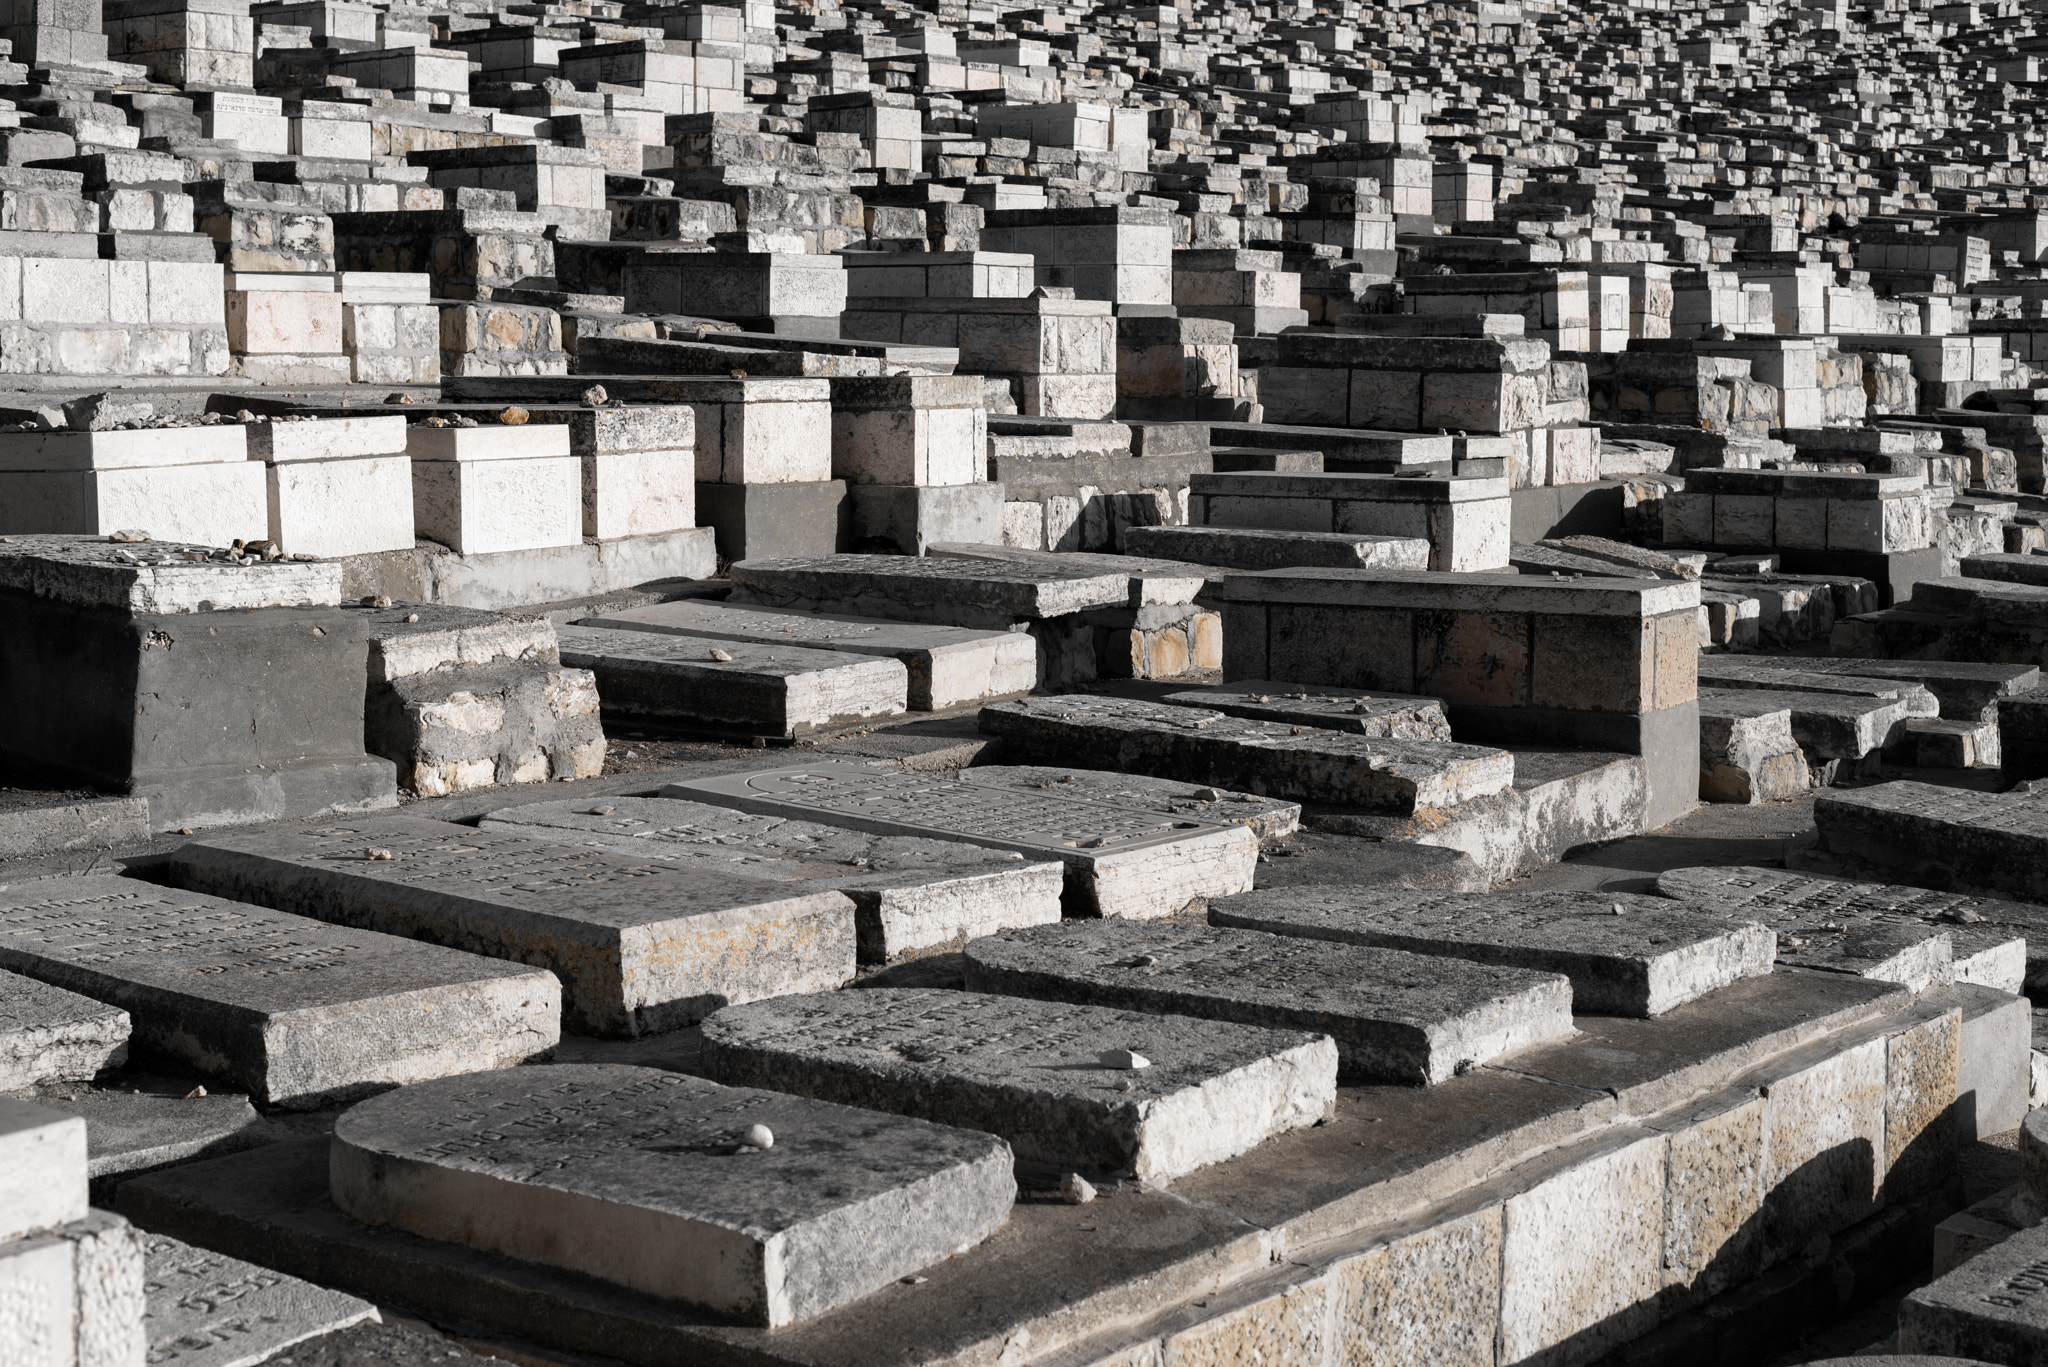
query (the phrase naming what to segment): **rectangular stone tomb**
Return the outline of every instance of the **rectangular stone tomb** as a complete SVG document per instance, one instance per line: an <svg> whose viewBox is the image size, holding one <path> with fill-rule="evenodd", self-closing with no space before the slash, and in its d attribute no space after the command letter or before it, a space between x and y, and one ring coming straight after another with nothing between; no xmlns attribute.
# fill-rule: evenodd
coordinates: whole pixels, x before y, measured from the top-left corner
<svg viewBox="0 0 2048 1367"><path fill-rule="evenodd" d="M142 1234L146 1300L143 1327L149 1362L187 1367L234 1367L261 1362L295 1344L357 1324L381 1320L376 1307L366 1301L158 1234Z"/></svg>
<svg viewBox="0 0 2048 1367"><path fill-rule="evenodd" d="M801 890L729 873L678 868L568 844L402 816L286 831L272 831L191 842L172 854L172 876L181 884L310 916L548 968L561 980L562 1022L579 1033L632 1036L689 1024L723 1005L762 997L837 987L853 976L852 904L836 892Z"/></svg>
<svg viewBox="0 0 2048 1367"><path fill-rule="evenodd" d="M0 889L0 966L120 1007L132 1018L134 1040L241 1087L261 1102L301 1107L472 1069L506 1066L548 1053L559 1040L560 988L552 975L472 954L119 876L94 875L26 881Z"/></svg>
<svg viewBox="0 0 2048 1367"><path fill-rule="evenodd" d="M18 1091L44 1081L85 1081L126 1062L131 1025L126 1010L14 973L0 972L0 1091Z"/></svg>
<svg viewBox="0 0 2048 1367"><path fill-rule="evenodd" d="M837 555L829 557L743 560L728 571L735 587L730 601L791 610L830 612L995 629L1096 608L1127 606L1130 582L1126 574L1087 573L993 562L878 555Z"/></svg>
<svg viewBox="0 0 2048 1367"><path fill-rule="evenodd" d="M987 1131L1008 1141L1019 1163L1043 1171L1132 1176L1160 1183L1247 1151L1277 1133L1316 1124L1334 1111L1338 1051L1326 1035L980 993L912 989L877 989L785 998L728 1008L705 1021L703 1065L709 1076L728 1084L754 1086ZM1125 1050L1147 1061L1137 1068L1116 1053Z"/></svg>
<svg viewBox="0 0 2048 1367"><path fill-rule="evenodd" d="M960 947L966 939L1013 927L1059 921L1065 868L1056 860L1027 861L1022 854L947 840L876 834L672 798L604 798L523 805L486 814L480 827L546 840L580 844L681 867L785 883L794 891L839 891L853 902L859 960L873 964Z"/></svg>
<svg viewBox="0 0 2048 1367"><path fill-rule="evenodd" d="M1820 759L1858 759L1885 746L1896 724L1911 717L1936 715L1933 697L1920 691L1919 698L1884 698L1832 692L1777 691L1753 688L1730 689L1711 685L1705 668L1698 696L1702 711L1721 717L1753 717L1776 711L1789 712L1791 736Z"/></svg>
<svg viewBox="0 0 2048 1367"><path fill-rule="evenodd" d="M2048 791L1987 793L1899 780L1856 790L1830 790L1816 799L1814 817L1818 835L1817 852L1848 874L1938 888L2011 895L2031 902L2048 900Z"/></svg>
<svg viewBox="0 0 2048 1367"><path fill-rule="evenodd" d="M1037 642L1028 634L866 618L777 612L773 609L695 599L685 599L584 619L579 626L613 628L887 657L900 661L908 672L908 708L914 711L940 710L1028 692L1037 682Z"/></svg>
<svg viewBox="0 0 2048 1367"><path fill-rule="evenodd" d="M1655 1017L1738 980L1771 972L1775 938L1770 930L1640 895L1560 892L1506 894L1438 893L1350 884L1265 889L1211 903L1211 924L1564 974L1571 980L1573 1008L1579 1013Z"/></svg>
<svg viewBox="0 0 2048 1367"><path fill-rule="evenodd" d="M1909 1293L1899 1306L1899 1345L1902 1353L1929 1355L1893 1359L1899 1362L1943 1364L1956 1361L1976 1362L2035 1363L2048 1356L2048 1224L2035 1224L1978 1253L1942 1277Z"/></svg>
<svg viewBox="0 0 2048 1367"><path fill-rule="evenodd" d="M1103 802L1116 806L1157 812L1213 824L1249 826L1261 840L1288 834L1300 828L1301 804L1212 787L1110 771L1027 765L979 765L959 770L959 781L975 785Z"/></svg>
<svg viewBox="0 0 2048 1367"><path fill-rule="evenodd" d="M757 814L788 817L876 833L956 840L1064 862L1069 909L1088 916L1150 918L1173 915L1194 900L1250 890L1257 857L1257 838L1245 827L1216 825L1092 801L980 786L887 769L828 763L671 784L660 796L707 802Z"/></svg>
<svg viewBox="0 0 2048 1367"><path fill-rule="evenodd" d="M2020 994L2028 983L2048 980L2048 907L1909 886L1850 881L1783 869L1707 866L1667 870L1657 876L1657 892L1688 904L1755 919L1778 932L1779 962L1926 985L1947 978ZM1950 966L1946 971L1937 960L1942 939L1950 941Z"/></svg>
<svg viewBox="0 0 2048 1367"><path fill-rule="evenodd" d="M1507 751L1447 742L1383 738L1227 716L1218 711L1111 697L1071 694L1018 699L985 707L978 716L981 731L1003 738L1006 757L1050 763L1077 754L1127 772L1255 791L1298 800L1358 806L1399 815L1442 808L1507 790L1513 783L1514 759Z"/></svg>
<svg viewBox="0 0 2048 1367"><path fill-rule="evenodd" d="M575 626L557 628L561 662L596 674L602 706L607 716L645 718L790 738L902 714L907 704L908 672L899 660L800 647Z"/></svg>
<svg viewBox="0 0 2048 1367"><path fill-rule="evenodd" d="M329 1182L334 1205L361 1221L571 1271L772 1328L808 1319L979 1244L1007 1220L1016 1192L1009 1147L993 1135L652 1069L614 1065L556 1065L475 1074L393 1092L350 1109L335 1127Z"/></svg>
<svg viewBox="0 0 2048 1367"><path fill-rule="evenodd" d="M1237 680L1226 686L1200 688L1165 694L1161 701L1175 705L1204 708L1230 716L1393 739L1452 741L1451 729L1439 699L1395 694L1381 694L1322 685L1305 685L1257 680Z"/></svg>
<svg viewBox="0 0 2048 1367"><path fill-rule="evenodd" d="M1475 1064L1571 1034L1572 987L1563 975L1223 927L1101 921L1007 932L968 943L965 981L970 990L1330 1034L1337 1042L1340 1072L1362 1080L1411 1084L1436 1084Z"/></svg>

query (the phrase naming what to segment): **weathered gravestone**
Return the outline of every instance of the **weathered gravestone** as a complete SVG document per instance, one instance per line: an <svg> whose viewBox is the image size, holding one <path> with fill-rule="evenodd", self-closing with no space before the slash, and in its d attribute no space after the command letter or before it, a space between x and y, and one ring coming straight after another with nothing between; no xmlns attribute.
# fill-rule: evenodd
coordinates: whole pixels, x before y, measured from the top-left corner
<svg viewBox="0 0 2048 1367"><path fill-rule="evenodd" d="M130 1019L120 1008L14 973L0 972L0 1091L23 1090L43 1081L83 1081L122 1064L127 1059Z"/></svg>
<svg viewBox="0 0 2048 1367"><path fill-rule="evenodd" d="M1458 958L1480 963L1566 974L1571 981L1574 1010L1597 1014L1656 1016L1738 980L1771 971L1775 936L1763 926L1667 904L1664 899L1624 894L1546 892L1511 894L1432 893L1398 889L1325 885L1255 891L1211 903L1209 918L1214 925Z"/></svg>
<svg viewBox="0 0 2048 1367"><path fill-rule="evenodd" d="M634 1035L689 1024L720 1006L758 997L835 987L853 977L852 904L836 892L794 891L772 882L679 868L566 844L405 817L189 842L171 856L177 882L323 920L387 932L551 969L562 982L562 1020L581 1033Z"/></svg>
<svg viewBox="0 0 2048 1367"><path fill-rule="evenodd" d="M1360 734L1375 737L1414 740L1449 741L1453 738L1440 701L1432 698L1383 694L1319 685L1301 685L1261 680L1235 680L1226 686L1195 689L1165 694L1163 702L1215 711L1230 716Z"/></svg>
<svg viewBox="0 0 2048 1367"><path fill-rule="evenodd" d="M480 828L588 846L671 865L791 884L791 891L838 891L854 902L858 958L879 964L909 955L959 948L965 939L1007 928L1059 921L1065 868L1056 860L1027 861L1022 855L954 841L875 834L670 798L608 798L517 806L486 814Z"/></svg>
<svg viewBox="0 0 2048 1367"><path fill-rule="evenodd" d="M329 1180L334 1204L359 1220L583 1274L626 1288L774 1327L816 1316L981 1242L1007 1219L1016 1191L1009 1147L992 1135L651 1069L614 1065L556 1065L473 1074L394 1092L358 1105L339 1119L334 1132Z"/></svg>
<svg viewBox="0 0 2048 1367"><path fill-rule="evenodd" d="M969 943L965 981L970 990L1327 1033L1336 1040L1343 1074L1383 1082L1435 1084L1506 1053L1571 1034L1571 985L1561 975L1220 927L1101 921L1008 932Z"/></svg>
<svg viewBox="0 0 2048 1367"><path fill-rule="evenodd" d="M1077 911L1105 916L1146 918L1173 915L1193 900L1249 890L1257 860L1257 840L1248 828L1215 825L1097 802L981 786L881 768L827 763L671 784L660 795L725 805L751 813L789 817L882 834L946 838L1063 861L1067 871L1067 893Z"/></svg>
<svg viewBox="0 0 2048 1367"><path fill-rule="evenodd" d="M120 1007L132 1018L134 1039L276 1105L305 1106L461 1071L504 1066L546 1054L559 1040L560 988L552 975L493 959L122 877L102 875L34 880L0 888L0 966Z"/></svg>
<svg viewBox="0 0 2048 1367"><path fill-rule="evenodd" d="M959 781L975 785L1079 798L1217 824L1248 826L1262 839L1289 834L1299 827L1301 804L1206 786L1111 771L1025 765L977 765L959 770Z"/></svg>
<svg viewBox="0 0 2048 1367"><path fill-rule="evenodd" d="M936 990L876 989L784 998L725 1009L704 1022L704 1069L722 1083L756 1086L989 1131L1007 1140L1021 1165L1164 1181L1248 1150L1276 1133L1317 1123L1335 1109L1337 1051L1328 1036L1015 997Z"/></svg>
<svg viewBox="0 0 2048 1367"><path fill-rule="evenodd" d="M380 1318L377 1309L367 1301L332 1291L259 1266L155 1234L145 1234L143 1240L147 1308L143 1321L149 1363L175 1367L252 1367L307 1339Z"/></svg>
<svg viewBox="0 0 2048 1367"><path fill-rule="evenodd" d="M1816 847L1810 852L1794 851L1794 855L1838 864L1841 872L1955 890L2007 894L2030 901L2048 900L2048 790L1986 793L1905 781L1824 793L1815 802Z"/></svg>

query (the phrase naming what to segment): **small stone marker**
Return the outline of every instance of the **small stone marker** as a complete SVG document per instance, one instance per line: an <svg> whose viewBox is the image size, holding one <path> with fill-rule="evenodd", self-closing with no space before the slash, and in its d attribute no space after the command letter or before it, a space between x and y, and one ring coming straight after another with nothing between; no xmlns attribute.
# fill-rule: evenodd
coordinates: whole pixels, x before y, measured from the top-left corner
<svg viewBox="0 0 2048 1367"><path fill-rule="evenodd" d="M0 1245L28 1233L49 1229L84 1218L88 1212L87 1127L83 1120L10 1097L0 1096Z"/></svg>
<svg viewBox="0 0 2048 1367"><path fill-rule="evenodd" d="M1159 815L1077 799L987 787L888 769L827 762L668 785L660 795L730 806L751 813L795 818L883 834L946 838L1063 861L1067 870L1067 892L1078 910L1100 916L1146 918L1173 915L1193 900L1250 890L1258 846L1251 830Z"/></svg>
<svg viewBox="0 0 2048 1367"><path fill-rule="evenodd" d="M267 1104L306 1106L459 1071L504 1066L545 1054L559 1041L560 989L552 975L489 958L114 875L38 879L0 889L0 966L121 1007L131 1015L135 1040L231 1082Z"/></svg>
<svg viewBox="0 0 2048 1367"><path fill-rule="evenodd" d="M1101 921L1011 931L968 944L965 984L971 990L1331 1034L1336 1040L1342 1074L1381 1082L1437 1083L1501 1055L1571 1034L1571 985L1560 975L1222 927Z"/></svg>
<svg viewBox="0 0 2048 1367"><path fill-rule="evenodd" d="M1313 727L1380 738L1449 741L1453 738L1441 701L1434 698L1258 680L1239 680L1226 686L1185 690L1164 695L1162 701L1177 705L1209 709L1229 716Z"/></svg>
<svg viewBox="0 0 2048 1367"><path fill-rule="evenodd" d="M1299 828L1301 804L1208 786L1109 771L1042 766L978 765L959 770L959 781L975 785L1080 798L1112 805L1162 813L1213 824L1249 826L1261 840L1288 834Z"/></svg>
<svg viewBox="0 0 2048 1367"><path fill-rule="evenodd" d="M253 1367L298 1342L360 1323L381 1321L373 1304L259 1266L155 1234L143 1234L146 1306L143 1324L149 1363L178 1367Z"/></svg>
<svg viewBox="0 0 2048 1367"><path fill-rule="evenodd" d="M285 831L271 831L190 842L171 856L177 881L291 911L549 968L561 979L563 1022L581 1033L632 1035L676 1028L732 1002L839 986L855 971L852 904L835 892L795 891L767 881L679 868L566 844L403 816Z"/></svg>
<svg viewBox="0 0 2048 1367"><path fill-rule="evenodd" d="M1830 952L1837 940L1851 947L1882 927L1910 943L1947 937L1952 945L1952 978L2019 994L2028 981L2048 977L2048 907L1900 885L1850 881L1782 869L1710 866L1667 870L1656 879L1659 894L1690 904L1753 917L1779 931L1779 960L1808 967L1841 967L1873 977L1888 977L1860 957ZM1788 938L1806 942L1788 949Z"/></svg>
<svg viewBox="0 0 2048 1367"><path fill-rule="evenodd" d="M704 1022L704 1070L720 1082L761 1087L988 1131L1007 1139L1020 1164L1162 1182L1247 1151L1276 1133L1317 1123L1335 1106L1337 1050L1328 1036L980 993L929 990L875 989L783 998L724 1009Z"/></svg>
<svg viewBox="0 0 2048 1367"><path fill-rule="evenodd" d="M600 801L535 803L486 814L480 828L598 848L678 866L793 884L792 891L839 891L853 902L860 961L881 964L912 954L959 948L968 938L1018 926L1059 921L1065 866L1051 859L1028 861L1018 854L955 841L880 835L772 816L761 816L674 798L607 798Z"/></svg>
<svg viewBox="0 0 2048 1367"><path fill-rule="evenodd" d="M1353 885L1322 885L1262 890L1212 902L1208 917L1214 925L1401 950L1563 974L1571 980L1573 1009L1590 1014L1654 1017L1743 978L1771 972L1775 936L1757 923L1731 924L1726 917L1672 905L1665 898L1597 893L1446 894Z"/></svg>
<svg viewBox="0 0 2048 1367"><path fill-rule="evenodd" d="M1007 1219L1016 1191L1009 1147L992 1135L651 1069L616 1065L556 1065L480 1073L394 1091L350 1109L334 1128L330 1175L333 1202L359 1220L552 1266L772 1328L808 1319L980 1243ZM774 1143L764 1150L744 1141L757 1124L771 1129Z"/></svg>
<svg viewBox="0 0 2048 1367"><path fill-rule="evenodd" d="M1815 816L1820 851L1846 862L1852 870L1914 884L2011 895L2031 901L2048 901L2048 787L1994 794L1900 780L1855 790L1830 790L1816 799Z"/></svg>
<svg viewBox="0 0 2048 1367"><path fill-rule="evenodd" d="M125 1010L14 973L0 972L0 1091L22 1090L42 1081L86 1081L126 1061L131 1022Z"/></svg>

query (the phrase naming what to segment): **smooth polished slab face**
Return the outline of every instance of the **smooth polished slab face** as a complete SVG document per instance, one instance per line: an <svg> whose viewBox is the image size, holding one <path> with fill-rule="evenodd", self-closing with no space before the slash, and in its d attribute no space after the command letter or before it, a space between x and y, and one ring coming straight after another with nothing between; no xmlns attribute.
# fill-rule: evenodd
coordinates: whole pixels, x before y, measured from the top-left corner
<svg viewBox="0 0 2048 1367"><path fill-rule="evenodd" d="M1016 1192L1009 1146L993 1135L652 1069L615 1065L558 1065L474 1074L386 1094L349 1110L335 1125L330 1192L337 1206L360 1220L556 1267L773 1327L809 1318L979 1243L1006 1220ZM773 1145L756 1145L763 1126Z"/></svg>
<svg viewBox="0 0 2048 1367"><path fill-rule="evenodd" d="M872 989L783 998L724 1009L704 1022L705 1068L720 1082L759 1086L990 1131L1007 1139L1020 1162L1043 1168L1164 1181L1248 1150L1275 1133L1317 1123L1335 1108L1337 1047L1328 1036L1008 996L938 990ZM1148 1066L1133 1068L1116 1050L1140 1056Z"/></svg>

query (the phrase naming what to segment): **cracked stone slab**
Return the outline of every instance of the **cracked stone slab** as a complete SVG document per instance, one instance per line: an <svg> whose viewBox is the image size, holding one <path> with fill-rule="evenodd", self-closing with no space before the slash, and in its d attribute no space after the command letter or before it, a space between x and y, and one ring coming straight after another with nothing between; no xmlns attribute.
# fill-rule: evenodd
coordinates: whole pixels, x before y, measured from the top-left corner
<svg viewBox="0 0 2048 1367"><path fill-rule="evenodd" d="M1007 754L1032 762L1051 762L1080 753L1123 771L1303 800L1357 806L1404 816L1505 791L1513 782L1514 758L1506 751L1457 743L1380 738L1229 716L1214 710L1099 696L1074 694L1025 698L983 707L978 723L983 732L1003 739Z"/></svg>
<svg viewBox="0 0 2048 1367"><path fill-rule="evenodd" d="M453 949L118 876L97 875L37 880L0 888L0 966L117 1006L128 1012L135 1041L231 1082L267 1104L307 1106L460 1071L503 1066L546 1054L559 1040L560 987L550 973Z"/></svg>
<svg viewBox="0 0 2048 1367"><path fill-rule="evenodd" d="M1214 925L1465 959L1480 963L1559 973L1571 979L1573 1009L1594 1014L1654 1017L1744 978L1771 972L1776 938L1770 930L1648 896L1567 892L1472 894L1324 885L1260 890L1212 902L1208 917Z"/></svg>
<svg viewBox="0 0 2048 1367"><path fill-rule="evenodd" d="M181 884L323 920L444 944L467 952L546 967L560 979L562 1021L581 1033L635 1035L689 1024L725 1004L784 993L830 989L852 979L855 961L852 904L837 892L800 889L731 873L682 868L571 844L405 816L195 840L172 854L172 875Z"/></svg>
<svg viewBox="0 0 2048 1367"><path fill-rule="evenodd" d="M1300 827L1301 804L1201 785L1108 771L1031 765L978 765L959 770L959 781L976 785L1074 797L1182 817L1215 824L1248 826L1263 840L1292 833Z"/></svg>
<svg viewBox="0 0 2048 1367"><path fill-rule="evenodd" d="M724 1009L704 1023L704 1069L722 1083L756 1086L988 1131L1006 1139L1021 1165L1164 1181L1247 1151L1277 1133L1317 1123L1335 1110L1337 1049L1327 1035L991 994L922 989L873 989L787 998ZM1105 1050L1127 1050L1150 1062L1143 1069L1104 1064Z"/></svg>
<svg viewBox="0 0 2048 1367"><path fill-rule="evenodd" d="M853 901L858 958L874 964L962 947L966 939L1018 926L1059 921L1065 866L1053 859L1028 860L1021 854L950 840L877 834L783 817L751 814L705 803L665 798L606 798L529 804L487 813L480 828L588 846L677 866L786 883L795 889L837 891Z"/></svg>
<svg viewBox="0 0 2048 1367"><path fill-rule="evenodd" d="M146 1307L143 1323L149 1362L177 1367L254 1367L304 1340L382 1318L372 1303L158 1234L142 1234Z"/></svg>
<svg viewBox="0 0 2048 1367"><path fill-rule="evenodd" d="M1007 1219L1016 1194L1009 1147L990 1134L651 1069L619 1065L550 1065L473 1074L391 1092L350 1109L335 1125L330 1173L331 1199L355 1219L550 1266L775 1328L813 1317L982 1242ZM772 1131L772 1146L762 1150L743 1141L755 1125Z"/></svg>
<svg viewBox="0 0 2048 1367"><path fill-rule="evenodd" d="M1066 893L1075 911L1108 917L1151 918L1176 914L1192 901L1250 890L1257 859L1257 839L1247 827L1218 825L1094 801L959 782L889 768L827 763L670 784L660 796L712 803L755 814L790 817L879 834L959 840L1034 858L1057 857L1066 867Z"/></svg>
<svg viewBox="0 0 2048 1367"><path fill-rule="evenodd" d="M45 1081L87 1081L126 1062L131 1025L126 1010L16 973L0 971L0 1091L19 1091Z"/></svg>
<svg viewBox="0 0 2048 1367"><path fill-rule="evenodd" d="M1099 921L1014 931L971 942L966 949L966 986L971 990L1328 1033L1337 1041L1340 1069L1347 1075L1380 1082L1438 1083L1476 1064L1571 1034L1571 985L1563 975L1214 926Z"/></svg>
<svg viewBox="0 0 2048 1367"><path fill-rule="evenodd" d="M2048 900L2048 784L2039 790L1986 793L1899 780L1854 790L1831 790L1816 798L1814 816L1820 850L1849 862L1851 870L1932 887L2013 896L2031 901Z"/></svg>
<svg viewBox="0 0 2048 1367"><path fill-rule="evenodd" d="M1453 736L1440 700L1428 697L1366 692L1361 690L1258 680L1239 680L1226 686L1192 689L1163 695L1166 703L1212 710L1230 716L1386 738L1450 742Z"/></svg>

